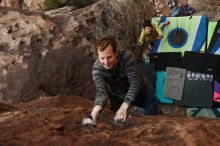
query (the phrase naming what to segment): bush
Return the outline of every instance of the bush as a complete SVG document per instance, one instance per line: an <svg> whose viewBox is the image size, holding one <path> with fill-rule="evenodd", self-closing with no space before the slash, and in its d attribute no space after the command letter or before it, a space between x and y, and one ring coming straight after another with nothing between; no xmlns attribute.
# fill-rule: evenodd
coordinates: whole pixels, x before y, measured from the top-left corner
<svg viewBox="0 0 220 146"><path fill-rule="evenodd" d="M67 5L68 4L68 0L46 0L44 1L45 9L48 10L55 9L63 7Z"/></svg>
<svg viewBox="0 0 220 146"><path fill-rule="evenodd" d="M46 10L48 10L60 8L68 5L69 6L75 6L79 8L81 8L91 4L91 2L92 4L94 0L45 0L44 3Z"/></svg>
<svg viewBox="0 0 220 146"><path fill-rule="evenodd" d="M69 0L69 4L68 2L69 5L73 5L79 8L81 8L89 5L94 2L92 1L94 0Z"/></svg>
<svg viewBox="0 0 220 146"><path fill-rule="evenodd" d="M138 59L142 59L142 50L136 46L141 30L141 26L143 22L143 20L147 18L149 19L153 16L153 11L151 5L148 1L144 0L121 0L121 3L117 0L106 0L106 2L102 12L99 18L98 19L97 25L92 35L95 38L104 34L109 34L115 36L117 40L119 49L126 49L130 50L136 54L137 58Z"/></svg>

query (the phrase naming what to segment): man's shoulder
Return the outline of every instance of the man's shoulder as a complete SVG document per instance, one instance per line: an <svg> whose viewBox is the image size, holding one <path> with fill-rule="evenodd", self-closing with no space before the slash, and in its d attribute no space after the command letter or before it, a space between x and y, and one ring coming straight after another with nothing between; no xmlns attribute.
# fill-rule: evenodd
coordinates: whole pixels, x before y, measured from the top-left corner
<svg viewBox="0 0 220 146"><path fill-rule="evenodd" d="M122 50L117 51L120 53L118 53L121 59L122 58L127 58L132 56L134 54L129 50L122 49Z"/></svg>
<svg viewBox="0 0 220 146"><path fill-rule="evenodd" d="M93 69L101 69L102 67L102 66L99 60L98 59L94 62L93 67Z"/></svg>
<svg viewBox="0 0 220 146"><path fill-rule="evenodd" d="M119 57L120 62L124 63L122 62L126 63L127 61L127 63L135 60L135 57L133 53L129 50L120 50Z"/></svg>
<svg viewBox="0 0 220 146"><path fill-rule="evenodd" d="M158 25L154 23L152 23L150 24L154 27L158 27Z"/></svg>

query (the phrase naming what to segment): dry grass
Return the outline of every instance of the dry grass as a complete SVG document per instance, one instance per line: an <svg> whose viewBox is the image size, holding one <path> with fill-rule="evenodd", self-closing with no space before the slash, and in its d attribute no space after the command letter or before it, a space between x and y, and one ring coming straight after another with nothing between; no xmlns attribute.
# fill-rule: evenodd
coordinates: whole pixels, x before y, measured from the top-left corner
<svg viewBox="0 0 220 146"><path fill-rule="evenodd" d="M153 9L149 1L147 0L106 0L104 6L103 10L100 16L97 20L97 25L93 32L92 33L93 38L95 38L104 34L109 34L115 36L117 40L119 49L126 49L130 50L136 54L137 58L142 58L142 51L136 46L141 30L141 26L143 22L143 20L147 18L151 18L153 14Z"/></svg>

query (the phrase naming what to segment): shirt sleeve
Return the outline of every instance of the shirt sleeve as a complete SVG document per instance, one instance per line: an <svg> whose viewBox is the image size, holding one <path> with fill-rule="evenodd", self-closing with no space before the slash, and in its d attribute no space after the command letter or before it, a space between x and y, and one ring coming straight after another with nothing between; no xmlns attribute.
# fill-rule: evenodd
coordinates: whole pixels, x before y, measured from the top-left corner
<svg viewBox="0 0 220 146"><path fill-rule="evenodd" d="M144 43L145 35L144 29L142 29L140 37L138 43L140 46Z"/></svg>
<svg viewBox="0 0 220 146"><path fill-rule="evenodd" d="M92 73L94 84L95 82L96 90L96 95L94 103L94 105L101 105L99 106L104 107L107 101L108 95L109 97L108 92L107 85L102 74L102 72L99 67L95 64L93 67Z"/></svg>
<svg viewBox="0 0 220 146"><path fill-rule="evenodd" d="M157 31L158 35L162 35L162 30L158 25L154 24L152 24L156 31Z"/></svg>
<svg viewBox="0 0 220 146"><path fill-rule="evenodd" d="M134 101L137 96L139 93L141 89L141 84L142 86L141 81L142 83L141 79L141 75L137 72L135 59L133 55L131 53L128 57L130 58L125 60L127 60L127 62L125 62L125 71L128 78L129 83L130 85L128 91L124 100L125 102L129 104Z"/></svg>

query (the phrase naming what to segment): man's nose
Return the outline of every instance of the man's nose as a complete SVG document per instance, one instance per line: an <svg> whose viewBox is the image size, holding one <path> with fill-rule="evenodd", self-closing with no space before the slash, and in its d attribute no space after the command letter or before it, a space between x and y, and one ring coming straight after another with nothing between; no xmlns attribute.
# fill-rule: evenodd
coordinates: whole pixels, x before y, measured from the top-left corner
<svg viewBox="0 0 220 146"><path fill-rule="evenodd" d="M104 64L107 64L108 63L108 59L104 59Z"/></svg>

